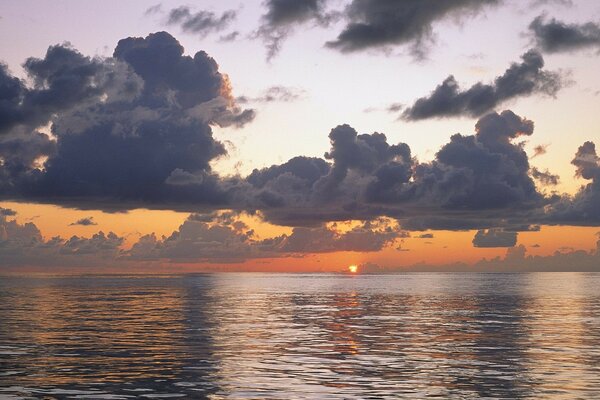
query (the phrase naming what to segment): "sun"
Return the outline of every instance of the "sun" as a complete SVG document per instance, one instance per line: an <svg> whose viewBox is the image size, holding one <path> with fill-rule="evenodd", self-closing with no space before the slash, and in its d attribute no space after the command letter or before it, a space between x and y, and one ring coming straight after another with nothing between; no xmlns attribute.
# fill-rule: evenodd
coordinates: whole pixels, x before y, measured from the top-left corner
<svg viewBox="0 0 600 400"><path fill-rule="evenodd" d="M351 265L349 266L348 267L348 271L353 274L358 272L358 266L356 265Z"/></svg>

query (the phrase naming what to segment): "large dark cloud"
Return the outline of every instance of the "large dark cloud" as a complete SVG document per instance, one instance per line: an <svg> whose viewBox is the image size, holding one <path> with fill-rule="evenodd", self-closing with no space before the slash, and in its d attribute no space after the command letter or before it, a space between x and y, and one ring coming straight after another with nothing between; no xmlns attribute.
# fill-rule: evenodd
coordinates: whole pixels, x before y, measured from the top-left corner
<svg viewBox="0 0 600 400"><path fill-rule="evenodd" d="M314 158L296 158L285 164L254 171L245 181L252 186L246 190L250 210L254 207L272 222L289 225L314 225L326 221L352 219L366 220L382 215L399 219L411 229L480 229L502 223L502 219L522 213L526 214L543 206L545 199L537 190L531 175L528 157L521 144L513 141L533 133L533 122L518 116L509 110L499 114L488 114L477 122L475 135L456 134L440 150L432 162L420 163L411 157L410 148L404 143L389 145L383 133L359 134L347 125L338 126L330 132L331 150L325 154L325 160Z"/></svg>
<svg viewBox="0 0 600 400"><path fill-rule="evenodd" d="M85 208L132 208L146 203L225 203L227 195L210 169L210 161L226 154L224 146L213 138L210 124L241 126L254 118L253 110L240 110L235 103L227 76L219 72L217 63L201 50L192 57L183 55L184 48L169 33L159 32L143 38L129 38L119 41L112 58L90 59L67 47L55 46L50 48L44 59L28 59L25 66L34 83L32 88L12 79L4 97L12 99L15 85L24 93L19 101L22 117L17 120L3 120L0 124L11 130L0 138L0 193L5 197L70 204ZM30 128L52 122L53 139ZM38 164L42 158L47 158L41 170Z"/></svg>
<svg viewBox="0 0 600 400"><path fill-rule="evenodd" d="M589 22L582 24L568 24L553 18L548 21L544 16L539 16L532 21L529 27L539 48L546 52L551 53L568 52L590 48L600 49L600 24L593 22Z"/></svg>
<svg viewBox="0 0 600 400"><path fill-rule="evenodd" d="M423 56L434 37L434 24L439 21L467 16L471 17L486 7L500 4L501 0L456 0L450 1L428 0L353 0L347 8L345 13L348 23L336 40L326 43L330 47L345 52L349 52L388 47L394 45L410 45L412 53L419 57Z"/></svg>
<svg viewBox="0 0 600 400"><path fill-rule="evenodd" d="M544 60L541 54L533 49L523 54L521 63L514 63L500 76L496 78L492 84L477 83L465 90L461 89L454 76L450 76L431 93L427 96L419 99L411 106L403 111L401 117L406 120L416 121L431 118L444 118L460 116L479 116L499 106L503 103L516 98L537 94L553 96L564 86L564 80L559 73L544 70Z"/></svg>
<svg viewBox="0 0 600 400"><path fill-rule="evenodd" d="M262 23L257 33L257 35L263 39L267 47L267 58L270 59L280 51L282 42L299 26L306 23L311 22L321 25L327 25L334 16L326 11L326 7L328 0L266 0L265 5L267 10L262 19Z"/></svg>

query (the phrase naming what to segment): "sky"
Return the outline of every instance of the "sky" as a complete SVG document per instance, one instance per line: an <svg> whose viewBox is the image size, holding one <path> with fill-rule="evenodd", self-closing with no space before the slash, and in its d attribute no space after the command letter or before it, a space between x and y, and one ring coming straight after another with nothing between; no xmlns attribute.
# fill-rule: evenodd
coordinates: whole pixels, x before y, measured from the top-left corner
<svg viewBox="0 0 600 400"><path fill-rule="evenodd" d="M360 272L455 270L512 271L597 270L600 263L600 161L594 144L600 137L600 5L594 0L457 0L449 3L432 0L385 0L129 1L125 2L35 1L0 1L0 272L70 272L223 271L340 272L355 264Z"/></svg>

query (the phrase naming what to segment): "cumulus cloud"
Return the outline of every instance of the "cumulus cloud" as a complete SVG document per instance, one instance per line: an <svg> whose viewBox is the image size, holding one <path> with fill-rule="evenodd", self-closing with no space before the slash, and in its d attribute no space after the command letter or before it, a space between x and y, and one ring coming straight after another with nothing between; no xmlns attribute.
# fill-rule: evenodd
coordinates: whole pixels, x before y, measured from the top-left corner
<svg viewBox="0 0 600 400"><path fill-rule="evenodd" d="M352 52L373 49L378 49L398 45L408 45L414 55L420 58L424 56L429 46L434 40L434 25L439 22L451 19L460 20L467 16L471 17L488 7L500 4L501 0L460 0L448 1L426 0L406 0L402 1L388 0L353 0L346 9L344 14L348 23L335 40L328 42L326 46L345 52Z"/></svg>
<svg viewBox="0 0 600 400"><path fill-rule="evenodd" d="M498 229L490 229L488 230L479 230L474 237L472 242L474 247L485 248L509 247L513 247L516 245L518 232L514 232L506 231Z"/></svg>
<svg viewBox="0 0 600 400"><path fill-rule="evenodd" d="M265 4L267 11L262 17L262 23L257 32L257 36L262 38L266 45L267 49L267 59L271 59L279 53L283 41L298 27L304 24L311 23L323 26L329 24L331 20L335 18L335 13L328 12L326 8L328 0L267 0Z"/></svg>
<svg viewBox="0 0 600 400"><path fill-rule="evenodd" d="M184 32L197 34L204 37L213 32L218 32L228 27L237 17L237 13L234 9L223 12L220 16L210 11L202 10L194 12L187 6L180 6L169 11L168 15L167 24L179 26Z"/></svg>
<svg viewBox="0 0 600 400"><path fill-rule="evenodd" d="M166 32L158 32L143 38L127 38L119 41L112 58L91 59L66 46L52 46L43 59L28 59L24 65L35 85L29 88L15 78L8 79L8 86L0 85L2 93L12 111L0 114L0 126L9 131L0 136L0 195L9 198L23 198L60 203L88 208L136 207L146 202L165 202L223 203L226 196L210 166L211 161L226 154L223 144L213 138L211 124L241 126L253 119L254 110L242 110L235 102L227 76L219 72L217 63L203 51L187 57L178 41ZM52 137L34 129L51 122ZM181 176L194 177L189 185L181 185Z"/></svg>
<svg viewBox="0 0 600 400"><path fill-rule="evenodd" d="M537 94L549 96L554 96L565 84L563 77L558 73L544 70L544 60L541 54L534 50L530 50L522 56L522 63L514 63L500 76L496 78L492 84L486 84L479 82L467 89L461 89L454 76L450 76L432 92L428 96L420 98L411 106L405 109L401 115L403 119L413 121L431 118L444 118L462 116L479 116L499 106L503 103L516 98Z"/></svg>
<svg viewBox="0 0 600 400"><path fill-rule="evenodd" d="M232 213L202 215L193 214L174 232L170 236L158 238L153 234L144 236L127 252L130 260L168 260L172 262L202 262L217 263L241 262L247 259L287 257L298 255L344 251L371 252L380 250L408 234L396 226L385 221L364 222L346 231L339 231L336 226L323 226L312 228L299 227L293 229L292 233L264 239L258 238L253 231Z"/></svg>
<svg viewBox="0 0 600 400"><path fill-rule="evenodd" d="M87 218L82 218L68 225L73 226L79 225L82 226L94 226L98 224L93 220L93 217L85 217Z"/></svg>
<svg viewBox="0 0 600 400"><path fill-rule="evenodd" d="M76 236L66 239L59 237L44 240L38 228L31 222L20 224L16 220L8 221L5 216L0 215L0 267L100 267L119 258L124 239L111 232L107 234L99 232L88 238Z"/></svg>
<svg viewBox="0 0 600 400"><path fill-rule="evenodd" d="M549 223L554 223L595 226L600 223L600 158L597 154L595 144L589 141L580 146L572 162L576 169L576 176L592 182L586 184L573 196L564 195L549 208L546 215Z"/></svg>
<svg viewBox="0 0 600 400"><path fill-rule="evenodd" d="M589 22L582 24L569 24L553 18L548 21L546 17L542 15L534 19L529 27L537 46L545 52L549 53L570 52L585 49L593 49L600 50L600 24L593 22Z"/></svg>
<svg viewBox="0 0 600 400"><path fill-rule="evenodd" d="M389 144L385 135L380 133L359 134L348 125L337 126L330 133L331 150L324 155L324 159L297 157L286 163L255 171L247 178L244 199L248 202L247 209L259 211L264 218L278 224L297 226L317 225L327 221L355 219L368 220L382 215L400 220L404 228L412 230L441 229L479 229L497 226L509 218L540 211L547 200L537 190L531 174L527 155L518 139L533 134L534 123L509 111L487 114L476 123L476 135L453 135L448 143L439 150L433 161L421 163L412 157L410 149L405 143Z"/></svg>

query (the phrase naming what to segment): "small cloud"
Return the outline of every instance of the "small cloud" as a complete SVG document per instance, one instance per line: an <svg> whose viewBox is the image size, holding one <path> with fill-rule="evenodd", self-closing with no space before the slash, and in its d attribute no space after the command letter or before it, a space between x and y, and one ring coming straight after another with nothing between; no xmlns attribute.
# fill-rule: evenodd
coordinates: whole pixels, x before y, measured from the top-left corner
<svg viewBox="0 0 600 400"><path fill-rule="evenodd" d="M252 103L262 103L285 102L293 102L301 99L306 96L306 92L303 90L295 88L276 85L268 88L260 95L256 97L240 96L236 100L239 104Z"/></svg>
<svg viewBox="0 0 600 400"><path fill-rule="evenodd" d="M75 226L79 225L80 226L94 226L98 224L93 220L93 217L87 217L78 220L68 225L71 226Z"/></svg>
<svg viewBox="0 0 600 400"><path fill-rule="evenodd" d="M422 239L430 239L434 238L434 234L430 233L426 233L418 236L415 238Z"/></svg>
<svg viewBox="0 0 600 400"><path fill-rule="evenodd" d="M509 232L499 229L490 229L488 230L479 230L474 237L472 242L474 247L483 248L514 247L516 245L518 232Z"/></svg>
<svg viewBox="0 0 600 400"><path fill-rule="evenodd" d="M18 213L17 212L11 209L5 208L0 207L0 216L14 216Z"/></svg>
<svg viewBox="0 0 600 400"><path fill-rule="evenodd" d="M534 158L543 155L547 153L547 150L550 145L551 144L543 144L534 147L534 153L532 157L530 158Z"/></svg>

